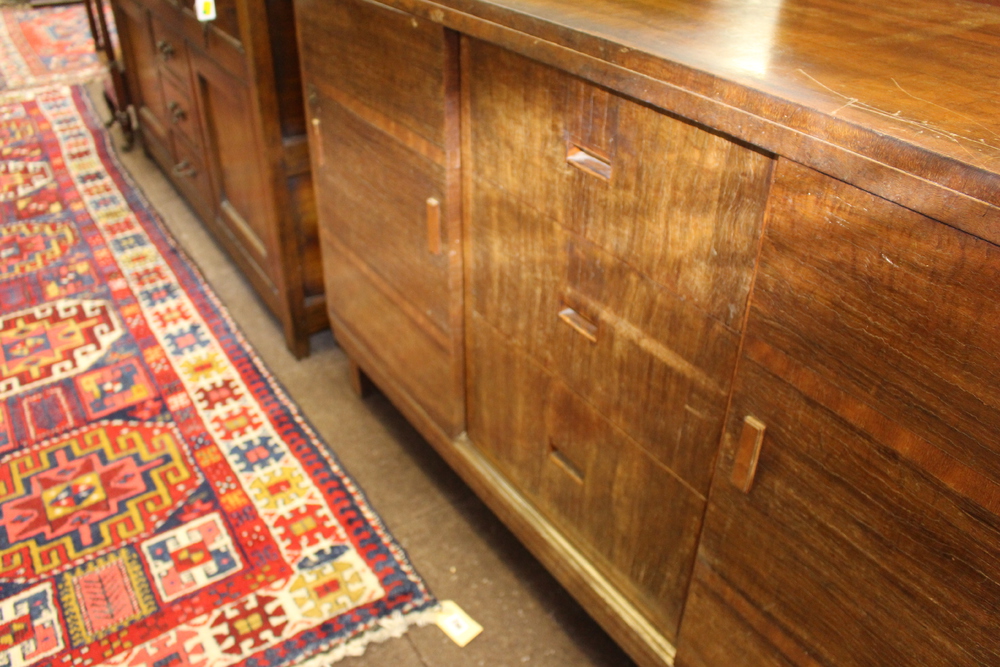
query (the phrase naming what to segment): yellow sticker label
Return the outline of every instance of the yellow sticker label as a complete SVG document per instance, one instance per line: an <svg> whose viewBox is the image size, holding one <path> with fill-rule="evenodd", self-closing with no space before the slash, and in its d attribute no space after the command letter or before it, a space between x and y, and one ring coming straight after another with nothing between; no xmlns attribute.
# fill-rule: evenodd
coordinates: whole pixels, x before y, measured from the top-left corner
<svg viewBox="0 0 1000 667"><path fill-rule="evenodd" d="M196 16L199 21L205 21L214 20L216 17L216 9L215 0L195 0L195 8Z"/></svg>
<svg viewBox="0 0 1000 667"><path fill-rule="evenodd" d="M436 621L437 626L456 644L460 647L464 647L483 631L483 627L466 614L453 600L441 601L441 610L438 615Z"/></svg>

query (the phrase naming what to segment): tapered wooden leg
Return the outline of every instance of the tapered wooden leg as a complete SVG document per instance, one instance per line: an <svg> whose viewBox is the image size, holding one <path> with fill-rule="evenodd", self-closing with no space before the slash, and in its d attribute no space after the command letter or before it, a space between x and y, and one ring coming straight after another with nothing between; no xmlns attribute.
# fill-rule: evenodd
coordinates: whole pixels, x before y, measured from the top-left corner
<svg viewBox="0 0 1000 667"><path fill-rule="evenodd" d="M369 396L374 389L374 385L370 379L352 358L349 362L349 378L352 389L358 397L363 399Z"/></svg>

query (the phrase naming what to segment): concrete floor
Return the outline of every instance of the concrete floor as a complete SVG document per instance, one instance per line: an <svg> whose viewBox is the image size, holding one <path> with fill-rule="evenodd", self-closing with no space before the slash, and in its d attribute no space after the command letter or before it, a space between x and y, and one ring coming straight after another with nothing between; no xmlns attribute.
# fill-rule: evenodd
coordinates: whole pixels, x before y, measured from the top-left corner
<svg viewBox="0 0 1000 667"><path fill-rule="evenodd" d="M299 362L286 350L279 326L223 251L217 246L158 168L138 148L119 156L175 237L200 269L264 361L367 494L370 501L439 600L453 599L486 629L465 648L458 648L435 626L411 629L404 637L370 646L363 656L343 660L344 667L463 667L467 666L628 667L633 663L474 495L380 393L362 401L349 388L347 359L328 331L312 337L312 356Z"/></svg>

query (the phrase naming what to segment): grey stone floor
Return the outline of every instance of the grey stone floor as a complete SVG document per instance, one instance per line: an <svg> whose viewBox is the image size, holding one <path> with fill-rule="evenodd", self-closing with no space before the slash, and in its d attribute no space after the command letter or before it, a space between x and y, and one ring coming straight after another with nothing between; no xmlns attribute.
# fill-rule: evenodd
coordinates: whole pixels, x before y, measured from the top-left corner
<svg viewBox="0 0 1000 667"><path fill-rule="evenodd" d="M158 169L138 148L119 156L163 220L206 277L254 347L367 494L370 501L439 599L453 599L485 628L483 633L464 648L458 648L435 626L411 629L404 637L370 646L363 656L343 660L344 667L586 666L603 667L630 667L632 662L457 477L382 395L377 393L362 402L349 389L347 359L328 331L312 337L312 356L299 362L286 350L278 323L258 300L245 280Z"/></svg>

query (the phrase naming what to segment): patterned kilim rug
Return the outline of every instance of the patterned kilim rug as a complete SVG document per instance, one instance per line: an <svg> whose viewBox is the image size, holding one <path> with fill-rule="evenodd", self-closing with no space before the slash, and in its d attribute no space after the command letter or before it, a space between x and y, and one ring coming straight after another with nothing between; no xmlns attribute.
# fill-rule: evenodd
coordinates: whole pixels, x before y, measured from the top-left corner
<svg viewBox="0 0 1000 667"><path fill-rule="evenodd" d="M434 600L356 487L260 362L191 264L182 256L112 154L109 141L81 88L59 86L0 94L0 642L0 665L7 667L50 666L192 667L326 665L347 654L358 654L367 642L401 634L409 624L430 620Z"/></svg>
<svg viewBox="0 0 1000 667"><path fill-rule="evenodd" d="M75 5L34 9L30 7L0 7L0 91L61 83L83 82L100 76L105 70L94 49L85 7L81 5Z"/></svg>

